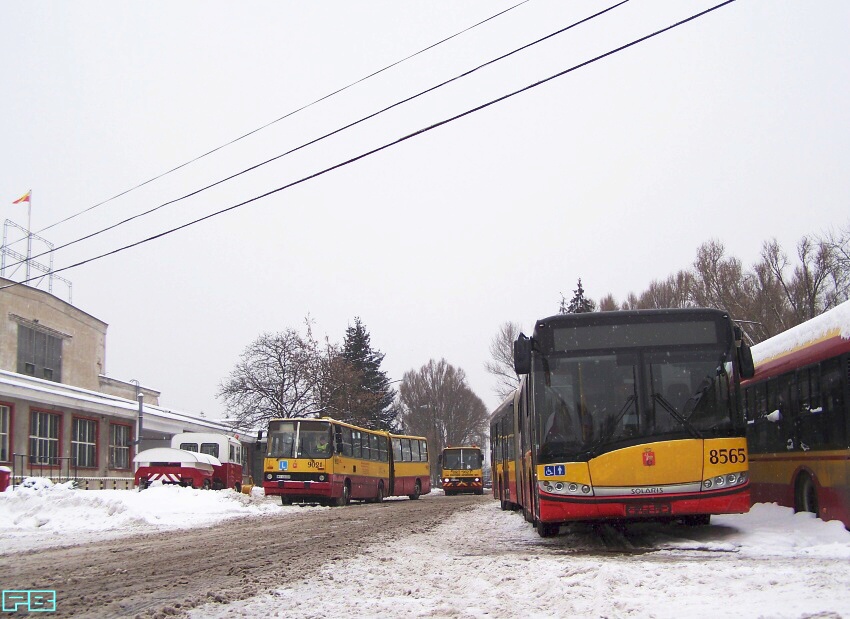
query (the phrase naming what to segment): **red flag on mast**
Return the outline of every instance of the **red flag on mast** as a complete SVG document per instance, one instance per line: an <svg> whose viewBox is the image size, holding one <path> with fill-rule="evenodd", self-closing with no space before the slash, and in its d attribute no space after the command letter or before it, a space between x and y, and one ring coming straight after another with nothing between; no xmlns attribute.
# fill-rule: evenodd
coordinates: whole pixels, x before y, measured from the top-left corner
<svg viewBox="0 0 850 619"><path fill-rule="evenodd" d="M23 202L30 202L31 193L30 189L28 192L18 199L13 202L13 204L17 204Z"/></svg>

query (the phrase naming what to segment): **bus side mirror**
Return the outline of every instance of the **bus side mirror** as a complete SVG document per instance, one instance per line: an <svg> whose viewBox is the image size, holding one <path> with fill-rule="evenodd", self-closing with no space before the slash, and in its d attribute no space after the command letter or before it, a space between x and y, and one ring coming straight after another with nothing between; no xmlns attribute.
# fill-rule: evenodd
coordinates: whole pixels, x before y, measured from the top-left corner
<svg viewBox="0 0 850 619"><path fill-rule="evenodd" d="M441 453L438 457L438 466L442 466L442 462L443 458Z"/></svg>
<svg viewBox="0 0 850 619"><path fill-rule="evenodd" d="M480 454L479 455L479 459L480 461L479 466L483 466L484 460L484 454L482 453Z"/></svg>
<svg viewBox="0 0 850 619"><path fill-rule="evenodd" d="M514 353L514 368L517 375L529 374L531 367L531 360L532 340L520 332L519 338L514 343L513 351Z"/></svg>
<svg viewBox="0 0 850 619"><path fill-rule="evenodd" d="M753 356L750 348L747 344L742 342L740 347L738 348L738 352L740 368L740 374L742 378L747 379L752 378L755 372Z"/></svg>

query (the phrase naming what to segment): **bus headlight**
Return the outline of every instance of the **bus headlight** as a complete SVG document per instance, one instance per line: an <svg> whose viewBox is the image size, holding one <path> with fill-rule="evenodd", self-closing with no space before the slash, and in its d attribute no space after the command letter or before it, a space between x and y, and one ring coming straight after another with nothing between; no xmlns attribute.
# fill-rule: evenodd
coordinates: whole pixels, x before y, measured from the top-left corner
<svg viewBox="0 0 850 619"><path fill-rule="evenodd" d="M269 473L267 473L265 477L266 477L267 480L273 480L274 478L273 474Z"/></svg>
<svg viewBox="0 0 850 619"><path fill-rule="evenodd" d="M318 480L318 481L323 482L326 480L325 475L319 475Z"/></svg>
<svg viewBox="0 0 850 619"><path fill-rule="evenodd" d="M740 486L746 483L748 479L748 474L745 470L741 472L738 472L715 476L704 480L702 484L702 490L719 489Z"/></svg>
<svg viewBox="0 0 850 619"><path fill-rule="evenodd" d="M591 486L586 484L581 485L575 482L545 481L540 481L537 485L541 491L551 494L564 495L592 495L593 491Z"/></svg>

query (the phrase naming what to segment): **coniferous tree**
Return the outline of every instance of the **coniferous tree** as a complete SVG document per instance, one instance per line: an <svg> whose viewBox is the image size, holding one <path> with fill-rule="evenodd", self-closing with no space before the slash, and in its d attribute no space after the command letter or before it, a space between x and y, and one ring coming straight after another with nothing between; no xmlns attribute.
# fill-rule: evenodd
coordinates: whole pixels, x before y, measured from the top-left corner
<svg viewBox="0 0 850 619"><path fill-rule="evenodd" d="M359 317L355 317L354 326L349 326L345 335L341 356L356 374L359 383L346 396L349 400L349 412L353 417L352 421L370 428L390 430L395 429L397 412L394 404L396 393L390 386L390 381L386 374L380 367L385 355L381 352L372 348L369 333Z"/></svg>
<svg viewBox="0 0 850 619"><path fill-rule="evenodd" d="M576 289L573 296L568 305L562 293L562 296L559 311L560 314L593 312L596 311L596 304L593 300L585 298L581 279L579 277Z"/></svg>

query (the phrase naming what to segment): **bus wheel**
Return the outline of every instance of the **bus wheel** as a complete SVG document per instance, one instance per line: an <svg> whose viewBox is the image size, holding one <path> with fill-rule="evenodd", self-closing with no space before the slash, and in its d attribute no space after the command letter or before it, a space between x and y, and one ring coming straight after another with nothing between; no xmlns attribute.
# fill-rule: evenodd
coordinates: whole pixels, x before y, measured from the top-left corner
<svg viewBox="0 0 850 619"><path fill-rule="evenodd" d="M809 512L818 515L818 506L817 491L814 483L810 475L803 473L798 479L795 491L795 512Z"/></svg>
<svg viewBox="0 0 850 619"><path fill-rule="evenodd" d="M205 490L209 490L211 486L210 481L209 479L204 479L202 483L202 489Z"/></svg>
<svg viewBox="0 0 850 619"><path fill-rule="evenodd" d="M383 482L379 482L377 491L376 496L374 500L375 503L382 503L384 498L384 489Z"/></svg>
<svg viewBox="0 0 850 619"><path fill-rule="evenodd" d="M281 502L282 506L287 506L292 504L292 499L288 497L281 495L280 494Z"/></svg>
<svg viewBox="0 0 850 619"><path fill-rule="evenodd" d="M538 534L542 537L551 537L555 536L559 533L560 525L556 523L546 523L538 521L537 524L537 530Z"/></svg>
<svg viewBox="0 0 850 619"><path fill-rule="evenodd" d="M409 495L410 500L418 500L421 495L421 485L419 480L418 479L415 483L414 490L413 494Z"/></svg>
<svg viewBox="0 0 850 619"><path fill-rule="evenodd" d="M241 483L238 483L238 482L234 485L234 489L237 493L241 493L242 488Z"/></svg>
<svg viewBox="0 0 850 619"><path fill-rule="evenodd" d="M336 505L341 507L349 504L351 492L350 483L347 479L344 484L342 495L336 500Z"/></svg>

